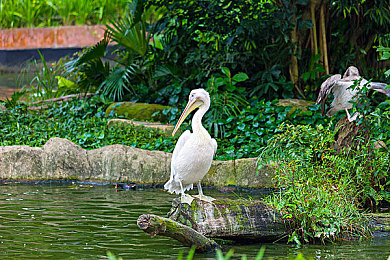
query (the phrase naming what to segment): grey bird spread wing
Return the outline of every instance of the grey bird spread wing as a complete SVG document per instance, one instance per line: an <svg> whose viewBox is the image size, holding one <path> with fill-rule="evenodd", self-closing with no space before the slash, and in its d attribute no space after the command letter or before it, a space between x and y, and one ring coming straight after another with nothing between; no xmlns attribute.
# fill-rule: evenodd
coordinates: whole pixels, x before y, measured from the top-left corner
<svg viewBox="0 0 390 260"><path fill-rule="evenodd" d="M321 107L322 115L325 115L325 102L327 98L331 92L333 87L336 83L338 81L341 79L341 75L339 74L335 74L337 75L334 75L325 80L321 85L320 91L318 97L316 101L316 104L320 104L321 102Z"/></svg>
<svg viewBox="0 0 390 260"><path fill-rule="evenodd" d="M371 89L377 91L386 95L389 97L390 97L390 86L389 88L385 88L389 85L387 83L375 82L370 82L369 84Z"/></svg>

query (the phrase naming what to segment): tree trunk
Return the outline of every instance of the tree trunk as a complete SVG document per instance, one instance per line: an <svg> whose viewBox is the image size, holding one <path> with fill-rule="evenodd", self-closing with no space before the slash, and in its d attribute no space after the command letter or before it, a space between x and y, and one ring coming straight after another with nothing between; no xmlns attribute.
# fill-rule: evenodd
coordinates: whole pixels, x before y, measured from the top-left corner
<svg viewBox="0 0 390 260"><path fill-rule="evenodd" d="M329 69L328 60L327 47L326 34L325 15L325 8L326 2L324 2L321 4L320 13L320 25L321 31L320 29L321 36L321 40L323 63L325 70L326 75L329 75Z"/></svg>
<svg viewBox="0 0 390 260"><path fill-rule="evenodd" d="M347 116L342 117L336 125L335 129L337 129L337 134L336 132L335 139L334 148L336 152L340 152L342 149L346 149L355 148L359 145L367 142L369 135L365 129L363 124L357 125L355 121L351 122L348 121ZM359 136L362 138L357 138Z"/></svg>

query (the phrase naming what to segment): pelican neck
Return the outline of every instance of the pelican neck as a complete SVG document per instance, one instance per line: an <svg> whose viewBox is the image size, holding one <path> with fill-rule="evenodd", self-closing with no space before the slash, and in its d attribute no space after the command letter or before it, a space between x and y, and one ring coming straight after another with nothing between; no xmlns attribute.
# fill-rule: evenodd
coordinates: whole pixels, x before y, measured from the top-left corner
<svg viewBox="0 0 390 260"><path fill-rule="evenodd" d="M203 127L202 123L202 119L204 115L207 111L209 107L204 105L202 105L196 112L193 117L191 125L192 125L192 129L194 134L206 135L210 136L206 129Z"/></svg>

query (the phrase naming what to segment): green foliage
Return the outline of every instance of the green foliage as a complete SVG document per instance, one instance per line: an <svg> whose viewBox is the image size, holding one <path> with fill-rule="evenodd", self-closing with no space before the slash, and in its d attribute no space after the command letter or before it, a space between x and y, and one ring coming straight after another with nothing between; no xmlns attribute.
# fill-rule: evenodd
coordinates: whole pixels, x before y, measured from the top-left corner
<svg viewBox="0 0 390 260"><path fill-rule="evenodd" d="M104 0L97 0L93 1L85 0L68 0L64 1L48 0L1 0L0 5L0 28L40 27L67 25L99 24L103 23L112 17L120 17L124 12L127 0L112 0L108 1Z"/></svg>
<svg viewBox="0 0 390 260"><path fill-rule="evenodd" d="M118 257L114 254L109 251L107 253L107 258L110 260L123 260L123 258L122 257Z"/></svg>
<svg viewBox="0 0 390 260"><path fill-rule="evenodd" d="M208 91L212 100L209 114L207 116L207 123L209 130L213 130L214 136L223 138L225 135L225 126L219 123L222 119L226 119L229 117L237 117L240 113L240 107L247 103L242 93L245 91L245 88L236 86L239 82L247 81L248 77L245 73L238 73L232 76L230 70L226 67L222 67L221 71L225 76L216 76L212 75L208 81L206 90Z"/></svg>
<svg viewBox="0 0 390 260"><path fill-rule="evenodd" d="M57 78L64 73L63 65L60 61L51 65L46 62L43 56L39 50L38 50L41 60L39 61L34 60L30 66L38 68L33 79L31 81L28 89L27 87L27 92L32 93L29 97L32 100L42 100L49 99L61 96L62 92L57 91ZM41 63L43 67L41 69Z"/></svg>
<svg viewBox="0 0 390 260"><path fill-rule="evenodd" d="M107 24L107 31L111 39L121 45L134 51L140 55L144 56L147 50L150 34L148 37L146 30L146 22L139 13L139 19L134 16L136 11L141 12L137 6L142 5L142 1L135 1L136 4L130 4L129 12L126 17L121 19L115 20L114 19L109 22L112 24ZM142 11L143 13L143 6Z"/></svg>
<svg viewBox="0 0 390 260"><path fill-rule="evenodd" d="M266 201L283 212L287 218L294 218L296 225L294 231L290 236L290 240L298 244L315 240L328 241L341 240L344 236L361 237L366 237L370 235L370 230L365 224L366 220L358 208L366 202L374 201L374 205L384 199L389 200L390 186L389 178L390 162L390 155L388 151L378 150L373 150L371 144L363 145L356 149L336 153L332 148L334 140L334 133L330 128L305 126L286 126L282 125L280 129L282 133L272 138L268 146L262 149L260 156L262 164L273 162L277 165L277 175L275 179L277 186L281 192L270 196Z"/></svg>
<svg viewBox="0 0 390 260"><path fill-rule="evenodd" d="M216 260L228 260L232 258L236 259L233 248L231 249L224 255L222 251L219 248L216 252ZM264 257L265 250L265 246L262 246L259 251L257 255L255 256L254 260L262 260ZM190 260L194 259L195 251L195 247L192 247L188 253L186 260ZM299 253L296 257L290 257L287 259L299 260L312 259L314 258L308 257L310 258L306 258L301 254L303 253ZM178 256L177 260L182 260L183 258L183 252L181 251ZM247 257L244 253L241 257L241 260L245 260L248 258Z"/></svg>
<svg viewBox="0 0 390 260"><path fill-rule="evenodd" d="M0 146L13 145L43 146L50 137L57 137L66 138L86 149L94 149L113 144L121 144L146 149L172 152L174 144L172 138L163 137L157 130L141 129L130 126L127 128L107 128L107 123L109 119L104 116L106 107L110 104L107 100L100 96L96 96L87 102L80 100L65 102L59 105L53 105L47 110L42 113L31 114L26 112L24 107L17 106L13 109L0 112L0 125L1 131Z"/></svg>
<svg viewBox="0 0 390 260"><path fill-rule="evenodd" d="M181 79L185 80L188 86L192 89L198 87L206 88L206 83L210 76L219 73L222 67L229 67L233 74L240 72L246 73L250 77L246 82L247 91L251 91L252 95L271 96L286 91L285 96L288 96L287 91L293 88L287 88L286 78L280 75L282 70L287 72L289 59L288 54L291 49L285 41L289 34L289 26L284 19L282 14L271 2L255 1L181 1L175 2L163 0L149 2L159 6L167 7L167 14L159 23L158 32L164 32L162 40L163 50L157 53L161 61L177 70ZM269 85L269 77L273 77L274 85Z"/></svg>
<svg viewBox="0 0 390 260"><path fill-rule="evenodd" d="M95 45L87 49L76 59L71 61L67 64L69 73L78 77L77 83L82 91L90 90L99 92L112 100L122 100L125 96L134 98L138 90L136 86L149 87L153 68L151 61L153 58L151 50L152 46L150 39L153 34L153 24L160 18L165 9L151 7L145 9L144 1L135 1L128 3L126 10L126 16L119 19L112 19L106 26L107 28L104 39ZM116 42L119 47L110 53L108 46L110 40ZM103 59L110 59L115 61L110 69L110 63L103 61ZM139 94L143 94L141 90Z"/></svg>
<svg viewBox="0 0 390 260"><path fill-rule="evenodd" d="M25 95L27 91L25 90L21 90L23 91L17 91L12 94L11 99L10 99L7 97L5 102L4 105L7 109L12 109L19 105L19 102L21 98Z"/></svg>
<svg viewBox="0 0 390 260"><path fill-rule="evenodd" d="M266 146L271 138L280 132L279 125L285 122L293 124L305 124L314 126L318 124L323 124L330 121L329 119L322 117L319 110L319 105L308 106L308 110L304 112L298 109L292 111L292 107L285 107L277 106L278 100L271 101L261 100L257 100L254 98L249 101L249 105L241 109L241 113L237 117L232 115L225 119L218 120L218 124L223 125L225 130L224 138L217 139L219 147L225 147L220 158L227 159L233 159L248 157L257 157L259 148Z"/></svg>
<svg viewBox="0 0 390 260"><path fill-rule="evenodd" d="M73 74L76 79L76 83L79 89L79 92L83 92L86 93L92 91L97 91L99 87L104 81L109 74L110 66L108 62L104 62L103 60L109 41L105 33L105 37L95 45L89 48L85 48L78 58L70 61L65 64L66 72L69 74Z"/></svg>

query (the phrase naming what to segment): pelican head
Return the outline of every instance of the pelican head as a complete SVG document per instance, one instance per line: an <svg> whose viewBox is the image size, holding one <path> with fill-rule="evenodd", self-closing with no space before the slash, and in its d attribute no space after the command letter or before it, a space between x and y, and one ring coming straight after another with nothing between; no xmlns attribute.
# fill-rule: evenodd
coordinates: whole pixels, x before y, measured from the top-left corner
<svg viewBox="0 0 390 260"><path fill-rule="evenodd" d="M172 133L172 136L174 136L176 132L185 119L191 112L197 108L205 107L204 108L206 111L209 107L210 105L210 97L208 92L203 89L194 89L196 90L192 90L189 96L189 100L177 123Z"/></svg>
<svg viewBox="0 0 390 260"><path fill-rule="evenodd" d="M356 76L356 77L360 76L358 68L355 67L355 66L352 66L348 67L343 76L343 78L346 78L352 76Z"/></svg>

